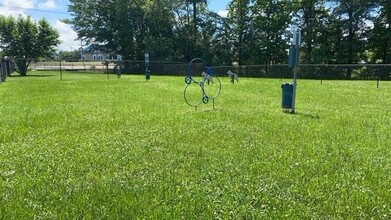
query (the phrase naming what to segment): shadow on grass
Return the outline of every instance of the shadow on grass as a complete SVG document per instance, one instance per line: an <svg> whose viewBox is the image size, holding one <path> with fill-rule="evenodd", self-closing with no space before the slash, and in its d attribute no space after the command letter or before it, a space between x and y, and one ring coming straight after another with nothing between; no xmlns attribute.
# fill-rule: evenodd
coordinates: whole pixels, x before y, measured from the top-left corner
<svg viewBox="0 0 391 220"><path fill-rule="evenodd" d="M14 78L24 77L22 78L27 77L25 78L34 77L52 77L56 75L47 75L41 74L37 74L35 75L12 75L8 77L16 77Z"/></svg>
<svg viewBox="0 0 391 220"><path fill-rule="evenodd" d="M312 113L297 112L297 111L293 113L290 109L284 109L283 112L284 113L288 114L301 116L312 119L320 119L320 116L319 115L311 114Z"/></svg>
<svg viewBox="0 0 391 220"><path fill-rule="evenodd" d="M218 109L214 108L210 109L201 110L200 112L207 112L218 111Z"/></svg>
<svg viewBox="0 0 391 220"><path fill-rule="evenodd" d="M320 119L320 116L318 115L313 114L309 113L298 112L294 113L300 116L302 116L312 119Z"/></svg>

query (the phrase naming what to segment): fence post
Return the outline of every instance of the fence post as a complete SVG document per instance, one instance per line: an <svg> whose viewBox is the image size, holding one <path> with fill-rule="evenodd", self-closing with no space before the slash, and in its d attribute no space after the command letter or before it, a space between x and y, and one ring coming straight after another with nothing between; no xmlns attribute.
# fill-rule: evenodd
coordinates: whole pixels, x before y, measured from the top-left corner
<svg viewBox="0 0 391 220"><path fill-rule="evenodd" d="M2 83L3 79L3 63L1 60L0 65L0 85Z"/></svg>
<svg viewBox="0 0 391 220"><path fill-rule="evenodd" d="M62 80L63 79L62 74L62 62L60 59L59 63L60 67L60 80Z"/></svg>
<svg viewBox="0 0 391 220"><path fill-rule="evenodd" d="M2 58L0 64L0 83L5 82L7 74L9 73L7 73L7 69L6 60L3 58Z"/></svg>

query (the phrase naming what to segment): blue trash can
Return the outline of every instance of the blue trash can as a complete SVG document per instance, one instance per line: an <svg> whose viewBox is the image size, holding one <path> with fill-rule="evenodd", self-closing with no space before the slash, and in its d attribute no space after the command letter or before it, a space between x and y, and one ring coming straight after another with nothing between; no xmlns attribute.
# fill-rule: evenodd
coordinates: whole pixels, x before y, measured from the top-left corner
<svg viewBox="0 0 391 220"><path fill-rule="evenodd" d="M146 70L145 73L146 80L150 80L150 76L151 72L150 70Z"/></svg>
<svg viewBox="0 0 391 220"><path fill-rule="evenodd" d="M282 108L286 109L290 109L292 108L293 92L293 84L289 83L285 83L281 85L282 91Z"/></svg>

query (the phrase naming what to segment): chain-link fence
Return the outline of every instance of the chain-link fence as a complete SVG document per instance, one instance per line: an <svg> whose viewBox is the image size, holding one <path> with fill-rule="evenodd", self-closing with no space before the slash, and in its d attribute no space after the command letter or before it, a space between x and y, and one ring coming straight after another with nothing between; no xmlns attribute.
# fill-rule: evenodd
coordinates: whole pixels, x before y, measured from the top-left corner
<svg viewBox="0 0 391 220"><path fill-rule="evenodd" d="M107 70L106 66L107 67L104 63L100 62L76 62L54 61L50 61L48 62L31 62L29 69L33 71L61 71L59 70L66 71L88 72L106 72ZM114 68L114 63L109 63L108 67L111 72Z"/></svg>
<svg viewBox="0 0 391 220"><path fill-rule="evenodd" d="M391 64L301 64L298 69L298 78L303 79L346 79L369 80L391 80ZM42 62L33 62L30 67L31 70L70 71L105 73L111 73L115 74L119 68L122 74L145 74L146 67L144 61L136 61L93 62L66 62L62 61ZM279 65L258 65L236 66L212 66L215 75L220 76L226 76L229 70L235 73L240 77L271 78L291 78L293 74L291 70L286 63ZM148 68L152 75L162 75L185 76L188 70L188 63L178 62L150 61ZM191 68L199 71L201 75L202 68ZM199 73L191 73L193 75Z"/></svg>
<svg viewBox="0 0 391 220"><path fill-rule="evenodd" d="M2 58L1 57L0 66L0 83L5 82L8 76L10 76L13 68L13 64L10 60Z"/></svg>
<svg viewBox="0 0 391 220"><path fill-rule="evenodd" d="M391 80L391 65L372 64L352 65L325 65L321 64L313 65L304 64L299 66L297 73L298 73L298 78L305 79L326 79L330 80L337 79L376 80L378 79L385 80ZM294 72L286 65L253 65L251 66L222 66L214 67L215 71L218 75L225 75L229 69L240 77L280 78L292 78Z"/></svg>
<svg viewBox="0 0 391 220"><path fill-rule="evenodd" d="M299 74L300 78L323 79L349 79L370 80L374 80L378 79L385 80L391 80L391 65L385 64L347 64L325 65L304 65L306 64L300 66L299 70Z"/></svg>

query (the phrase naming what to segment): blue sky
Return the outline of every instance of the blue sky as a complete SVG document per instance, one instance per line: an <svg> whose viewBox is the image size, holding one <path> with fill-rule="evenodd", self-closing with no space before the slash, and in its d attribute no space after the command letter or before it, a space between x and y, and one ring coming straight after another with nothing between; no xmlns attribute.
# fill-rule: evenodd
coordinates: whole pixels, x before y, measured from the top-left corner
<svg viewBox="0 0 391 220"><path fill-rule="evenodd" d="M69 4L69 0L0 0L0 14L9 16L7 15L17 16L20 14L24 16L31 16L32 18L37 20L42 18L46 18L50 22L53 27L57 29L60 34L60 39L62 42L59 46L58 50L75 50L80 47L80 42L75 41L76 34L69 25L64 24L61 20L62 19L70 17L69 13L67 11L67 5ZM228 4L231 0L208 0L208 5L209 9L218 13L221 15L226 15L226 9Z"/></svg>

